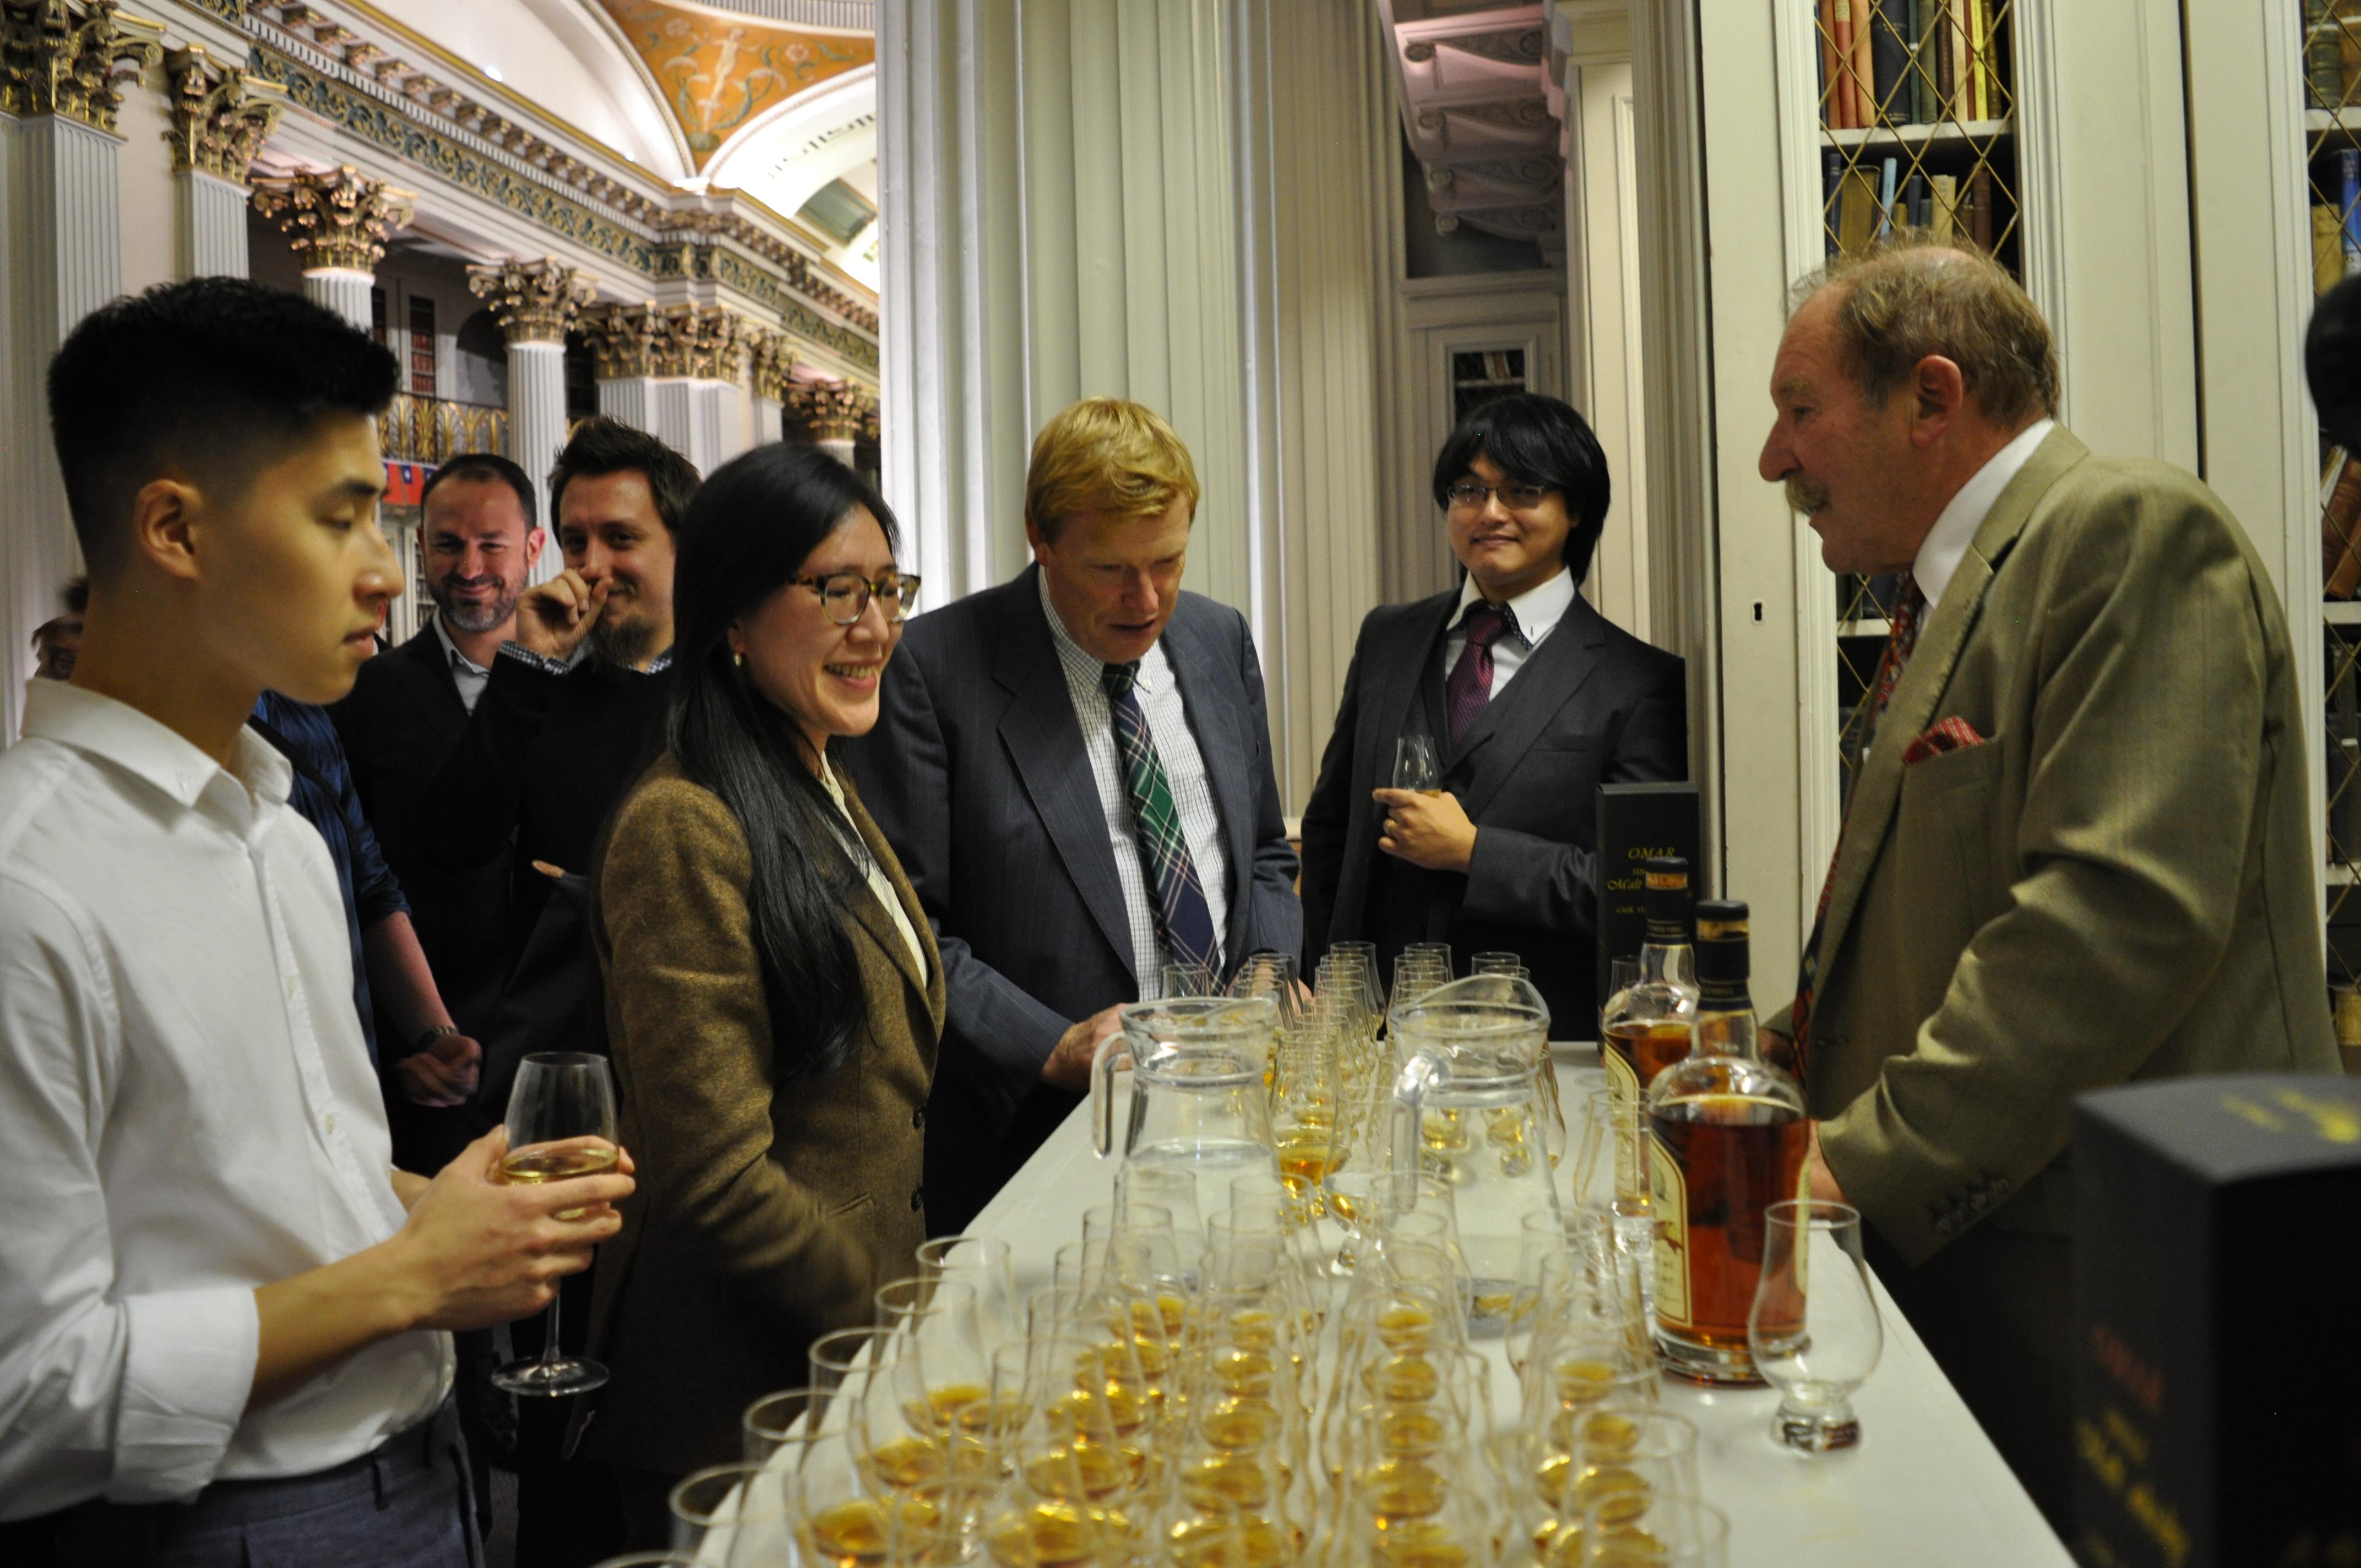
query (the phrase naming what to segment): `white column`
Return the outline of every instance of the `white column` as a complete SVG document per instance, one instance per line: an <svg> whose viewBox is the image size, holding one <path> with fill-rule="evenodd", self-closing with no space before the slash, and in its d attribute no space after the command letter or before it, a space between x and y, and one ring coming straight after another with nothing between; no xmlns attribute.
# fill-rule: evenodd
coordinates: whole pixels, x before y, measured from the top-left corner
<svg viewBox="0 0 2361 1568"><path fill-rule="evenodd" d="M740 387L730 381L697 382L700 433L709 427L711 466L719 466L746 450L744 410Z"/></svg>
<svg viewBox="0 0 2361 1568"><path fill-rule="evenodd" d="M212 276L244 278L249 274L247 210L249 192L242 184L198 170L180 170L174 177L177 269L181 279Z"/></svg>
<svg viewBox="0 0 2361 1568"><path fill-rule="evenodd" d="M601 378L596 382L599 414L643 432L658 433L655 379L643 376Z"/></svg>
<svg viewBox="0 0 2361 1568"><path fill-rule="evenodd" d="M60 587L82 568L49 433L44 377L57 347L80 318L122 292L117 137L60 115L45 115L10 121L13 157L8 161L5 238L11 323L6 356L8 460L5 464L7 514L0 522L5 548L0 577L0 713L5 713L5 740L20 727L25 682L33 668L31 631L54 615Z"/></svg>
<svg viewBox="0 0 2361 1568"><path fill-rule="evenodd" d="M565 350L563 343L511 340L507 345L508 384L508 455L526 471L543 502L541 523L554 533L555 519L548 515L546 479L564 442L566 424ZM531 576L535 583L550 580L563 568L558 551L545 547Z"/></svg>
<svg viewBox="0 0 2361 1568"><path fill-rule="evenodd" d="M775 399L764 396L758 391L751 395L751 415L752 444L756 446L773 444L780 440L784 427L781 402Z"/></svg>
<svg viewBox="0 0 2361 1568"><path fill-rule="evenodd" d="M303 291L309 300L337 314L363 333L373 331L371 299L374 273L345 268L320 268L302 272Z"/></svg>
<svg viewBox="0 0 2361 1568"><path fill-rule="evenodd" d="M204 45L190 43L166 56L166 80L170 93L175 219L176 271L180 278L248 275L247 208L250 193L245 181L256 153L277 126L283 108L283 91L275 84L249 78L242 68L215 61Z"/></svg>
<svg viewBox="0 0 2361 1568"><path fill-rule="evenodd" d="M653 424L645 428L697 466L701 476L706 466L699 462L696 441L697 422L695 384L685 377L663 377L653 381Z"/></svg>
<svg viewBox="0 0 2361 1568"><path fill-rule="evenodd" d="M850 438L830 436L818 439L815 444L820 451L833 457L849 467L854 466L855 457L855 441Z"/></svg>

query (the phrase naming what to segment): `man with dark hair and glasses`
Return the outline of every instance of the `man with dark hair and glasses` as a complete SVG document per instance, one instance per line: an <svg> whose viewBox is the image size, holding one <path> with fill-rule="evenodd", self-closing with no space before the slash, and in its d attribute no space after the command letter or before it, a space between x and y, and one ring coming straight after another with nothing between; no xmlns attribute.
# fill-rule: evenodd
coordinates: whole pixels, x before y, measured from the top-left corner
<svg viewBox="0 0 2361 1568"><path fill-rule="evenodd" d="M478 1140L432 1180L393 1169L386 1120L356 1014L346 919L327 850L288 804L294 767L247 724L262 691L324 704L348 691L401 578L375 516L386 477L373 419L393 396L398 368L387 350L302 297L218 277L162 287L103 307L72 329L49 367L48 391L58 463L92 585L83 647L71 682L40 682L28 699L23 738L0 766L0 1559L13 1565L368 1562L391 1568L467 1568L481 1562L452 1392L451 1330L479 1329L541 1310L559 1277L586 1268L633 1184L623 1173L535 1187L499 1183L500 1134Z"/></svg>
<svg viewBox="0 0 2361 1568"><path fill-rule="evenodd" d="M1458 588L1411 604L1378 608L1363 621L1331 741L1301 821L1306 967L1337 940L1374 940L1384 972L1407 944L1446 940L1460 958L1484 949L1519 952L1561 1028L1580 1035L1596 1024L1594 791L1601 782L1678 780L1687 776L1684 663L1611 625L1579 595L1608 511L1611 487L1603 453L1580 414L1554 398L1521 393L1482 405L1446 441L1433 470L1433 491L1464 576ZM1439 791L1391 789L1396 740L1411 735L1431 737L1439 766Z"/></svg>

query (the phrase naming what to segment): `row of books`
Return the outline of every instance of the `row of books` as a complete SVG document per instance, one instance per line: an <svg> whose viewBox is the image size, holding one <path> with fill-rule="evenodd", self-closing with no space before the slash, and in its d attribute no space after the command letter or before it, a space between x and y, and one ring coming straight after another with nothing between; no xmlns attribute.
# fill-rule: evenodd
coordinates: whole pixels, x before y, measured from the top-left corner
<svg viewBox="0 0 2361 1568"><path fill-rule="evenodd" d="M2005 113L1994 33L1996 15L2006 0L1817 0L1820 49L1820 82L1823 125L1828 129L1871 129L1880 126L1993 119Z"/></svg>
<svg viewBox="0 0 2361 1568"><path fill-rule="evenodd" d="M1905 226L1926 231L1937 239L1965 238L1990 254L1996 231L1996 184L1990 167L1980 160L1967 177L1929 173L1916 168L1904 178L1896 158L1887 157L1875 164L1849 161L1839 148L1823 149L1824 215L1828 254L1853 253Z"/></svg>
<svg viewBox="0 0 2361 1568"><path fill-rule="evenodd" d="M2311 210L2316 294L2323 294L2346 277L2361 272L2361 150L2348 148L2334 153L2336 203L2316 203ZM2315 184L2315 194L2328 193Z"/></svg>
<svg viewBox="0 0 2361 1568"><path fill-rule="evenodd" d="M2332 110L2344 107L2361 86L2361 0L2306 0L2305 34L2306 76L2312 107Z"/></svg>
<svg viewBox="0 0 2361 1568"><path fill-rule="evenodd" d="M2361 583L2361 462L2339 448L2332 450L2325 465L2322 493L2322 525L2323 594L2328 600L2350 600Z"/></svg>

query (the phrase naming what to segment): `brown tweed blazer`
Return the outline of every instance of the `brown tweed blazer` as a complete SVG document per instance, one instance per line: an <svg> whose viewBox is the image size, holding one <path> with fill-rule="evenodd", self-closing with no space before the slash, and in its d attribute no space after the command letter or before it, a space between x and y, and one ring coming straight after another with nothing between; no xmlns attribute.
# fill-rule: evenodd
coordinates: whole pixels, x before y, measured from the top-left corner
<svg viewBox="0 0 2361 1568"><path fill-rule="evenodd" d="M597 1260L588 1352L612 1372L583 1437L583 1451L614 1463L674 1475L740 1457L742 1409L761 1395L806 1382L807 1342L821 1332L870 1321L876 1285L911 1272L926 1229L920 1192L924 1118L945 1005L942 968L924 914L893 852L847 781L850 813L897 892L927 956L923 981L886 911L862 887L843 910L866 986L868 1031L850 1066L827 1077L777 1081L774 1052L792 1039L796 1021L771 1017L752 943L747 896L752 862L739 822L719 798L686 780L669 753L643 774L617 811L593 868L595 942L603 972L621 1138L637 1164L638 1190L623 1208L623 1230Z"/></svg>

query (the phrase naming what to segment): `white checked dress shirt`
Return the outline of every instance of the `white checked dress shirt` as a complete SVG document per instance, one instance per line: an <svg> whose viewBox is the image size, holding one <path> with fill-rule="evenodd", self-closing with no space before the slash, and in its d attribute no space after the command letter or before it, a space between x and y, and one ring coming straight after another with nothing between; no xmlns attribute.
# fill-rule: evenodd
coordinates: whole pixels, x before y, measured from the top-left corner
<svg viewBox="0 0 2361 1568"><path fill-rule="evenodd" d="M451 1383L449 1336L421 1331L379 1343L269 1407L246 1414L259 1339L253 1288L343 1258L393 1235L405 1215L391 1189L388 1125L355 1015L345 916L324 843L286 803L291 766L250 730L241 733L233 773L146 714L98 694L44 680L29 691L22 742L0 756L0 1519L35 1516L97 1497L130 1503L189 1497L213 1480L291 1477L343 1464L434 1412Z"/></svg>
<svg viewBox="0 0 2361 1568"><path fill-rule="evenodd" d="M1142 865L1130 794L1118 752L1108 698L1101 683L1105 665L1074 641L1049 598L1046 577L1038 577L1040 600L1064 671L1106 822L1132 938L1132 959L1141 1001L1161 997L1161 965L1168 960L1155 931L1155 895ZM1207 903L1217 944L1227 930L1228 868L1221 824L1204 762L1187 721L1182 695L1160 641L1141 659L1135 687L1172 791L1185 839Z"/></svg>

